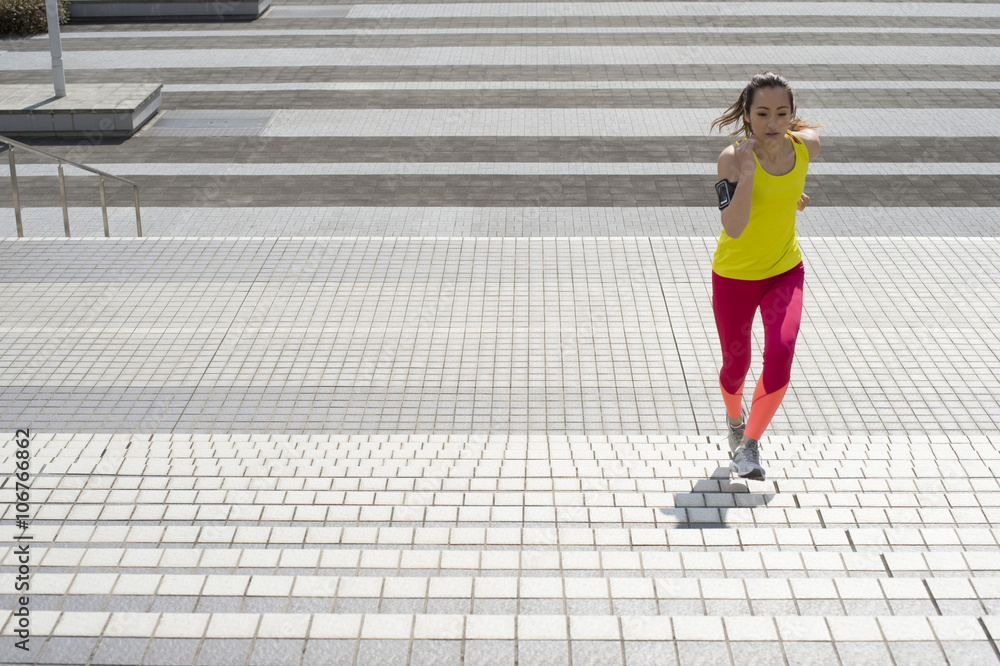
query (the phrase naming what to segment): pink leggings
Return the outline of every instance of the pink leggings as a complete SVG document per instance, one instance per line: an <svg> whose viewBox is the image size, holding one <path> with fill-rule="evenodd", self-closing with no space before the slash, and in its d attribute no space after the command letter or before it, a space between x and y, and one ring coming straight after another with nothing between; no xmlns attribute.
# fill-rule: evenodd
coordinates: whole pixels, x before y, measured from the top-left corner
<svg viewBox="0 0 1000 666"><path fill-rule="evenodd" d="M751 328L758 306L761 311L765 337L762 373L755 390L745 431L747 437L758 441L776 412L788 386L793 355L800 324L803 303L804 265L800 264L783 274L761 280L742 280L722 277L713 272L713 308L723 353L723 362L719 379L728 415L735 418L740 416L743 387L751 361Z"/></svg>

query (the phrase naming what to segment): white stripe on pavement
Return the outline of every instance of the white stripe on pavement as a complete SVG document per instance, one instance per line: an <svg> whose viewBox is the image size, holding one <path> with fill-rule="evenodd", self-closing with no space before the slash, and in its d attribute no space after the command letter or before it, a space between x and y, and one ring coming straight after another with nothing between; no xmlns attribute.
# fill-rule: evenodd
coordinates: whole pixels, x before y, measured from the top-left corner
<svg viewBox="0 0 1000 666"><path fill-rule="evenodd" d="M480 81L402 81L316 82L207 84L164 84L162 92L270 92L293 91L349 91L470 90L711 90L738 91L746 85L746 81L636 80L592 81ZM1000 82L982 81L796 81L792 82L794 90L953 90L1000 90Z"/></svg>
<svg viewBox="0 0 1000 666"><path fill-rule="evenodd" d="M179 68L212 69L316 67L390 67L511 66L638 65L730 65L734 63L758 63L779 62L787 65L884 65L1000 66L1000 48L988 47L860 46L754 46L699 46L600 46L372 48L176 49L70 51L64 52L64 67L69 70L90 69L102 70ZM0 70L11 71L51 69L51 57L47 51L33 52L6 52L0 62Z"/></svg>
<svg viewBox="0 0 1000 666"><path fill-rule="evenodd" d="M708 26L672 27L619 27L593 26L589 27L563 27L473 28L349 29L184 30L131 32L74 32L61 34L61 39L137 39L160 38L178 39L189 38L268 37L351 36L409 36L509 34L513 35L590 34L760 34L760 27L712 27ZM875 26L867 27L830 27L798 26L786 24L775 29L771 34L821 34L828 35L850 34L979 35L1000 35L1000 30L984 28L935 28ZM40 35L29 39L48 41L47 35Z"/></svg>
<svg viewBox="0 0 1000 666"><path fill-rule="evenodd" d="M231 235L256 235L246 232L269 226L297 229L306 223L347 224L363 227L408 228L450 228L452 232L474 228L486 229L510 222L530 222L540 227L551 225L567 230L580 223L600 229L690 229L692 237L715 231L719 224L719 213L711 201L703 207L441 207L437 206L391 207L346 206L318 207L173 207L143 206L143 222L163 224L166 229L176 229L180 225L198 224L203 229L233 227ZM947 219L952 226L1000 228L1000 207L831 207L810 206L799 219L805 224L816 227L853 229L870 227L873 234L885 229L901 230L928 227ZM62 209L58 207L24 208L26 219L57 223L62 230ZM102 215L100 207L74 207L69 209L71 220L79 223L100 222ZM109 207L109 217L129 223L134 221L134 208L127 206ZM0 231L11 230L14 220L12 208L0 208Z"/></svg>
<svg viewBox="0 0 1000 666"><path fill-rule="evenodd" d="M904 2L584 2L496 3L385 4L355 5L347 16L352 19L385 19L455 17L515 17L666 16L793 16L912 17L971 17L990 18L1000 16L1000 3ZM280 18L282 13L293 15L296 11L320 9L312 6L285 5L273 9L269 17Z"/></svg>
<svg viewBox="0 0 1000 666"><path fill-rule="evenodd" d="M711 122L721 114L721 109L393 109L345 110L278 110L261 136L442 136L604 136L708 136ZM822 109L815 112L816 120L825 124L824 136L879 137L1000 137L1000 109L950 109L945 113L938 109Z"/></svg>
<svg viewBox="0 0 1000 666"><path fill-rule="evenodd" d="M610 162L383 162L299 163L186 163L91 163L93 167L124 177L155 176L223 176L227 177L290 176L464 175L471 176L575 176L579 175L598 176L714 176L717 172L715 163L676 163L658 162L636 163ZM815 162L809 166L810 174L824 176L1000 176L1000 163L984 162L962 163L839 163ZM55 177L57 173L55 164L26 164L17 167L19 177ZM93 174L69 165L64 165L66 177L93 177ZM0 177L9 177L9 166L0 164Z"/></svg>

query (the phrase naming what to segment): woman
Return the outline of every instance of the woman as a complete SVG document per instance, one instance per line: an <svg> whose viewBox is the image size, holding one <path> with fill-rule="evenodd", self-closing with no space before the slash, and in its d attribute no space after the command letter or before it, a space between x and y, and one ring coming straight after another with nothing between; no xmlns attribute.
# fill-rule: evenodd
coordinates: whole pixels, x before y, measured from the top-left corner
<svg viewBox="0 0 1000 666"><path fill-rule="evenodd" d="M763 480L766 472L760 463L759 441L775 413L787 388L802 309L804 269L795 233L795 210L804 210L810 199L803 193L808 163L820 153L819 126L796 118L792 88L783 77L767 72L754 76L733 105L711 125L713 129L737 126L730 136L744 135L744 139L725 148L719 157L717 189L723 229L713 261L713 308L723 353L720 383L727 412L731 456L730 471L743 478ZM761 311L765 335L763 367L748 414L742 408L743 383L750 366L751 326L758 307Z"/></svg>

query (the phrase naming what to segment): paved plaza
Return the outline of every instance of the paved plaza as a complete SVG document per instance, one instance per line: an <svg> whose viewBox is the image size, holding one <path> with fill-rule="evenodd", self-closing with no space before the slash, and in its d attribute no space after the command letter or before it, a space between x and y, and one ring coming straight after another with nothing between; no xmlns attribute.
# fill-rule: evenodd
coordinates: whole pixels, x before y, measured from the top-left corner
<svg viewBox="0 0 1000 666"><path fill-rule="evenodd" d="M67 84L163 83L161 112L131 139L29 140L31 144L140 183L143 237L137 239L131 189L107 183L111 238L105 238L96 180L67 168L71 238L65 238L55 164L17 153L25 238L17 238L6 157L0 157L0 488L0 661L5 664L583 666L1000 664L1000 4L989 2L346 2L279 0L257 21L67 25L62 31ZM809 205L796 222L806 267L805 306L790 387L762 443L766 482L731 481L718 375L721 358L711 307L711 260L720 228L714 189L715 161L728 140L708 128L754 73L767 68L792 80L800 113L824 124L822 154L808 172ZM43 37L0 41L0 84L50 83L48 41ZM30 428L30 527L16 529L16 431ZM15 590L24 535L30 535L30 591ZM761 370L762 326L758 317L747 398ZM19 608L30 612L30 650L16 649Z"/></svg>

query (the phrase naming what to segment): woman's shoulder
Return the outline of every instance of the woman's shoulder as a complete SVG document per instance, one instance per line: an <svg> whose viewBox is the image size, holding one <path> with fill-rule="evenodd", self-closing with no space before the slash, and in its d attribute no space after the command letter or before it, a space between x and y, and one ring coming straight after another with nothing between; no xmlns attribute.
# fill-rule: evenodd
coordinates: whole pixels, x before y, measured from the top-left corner
<svg viewBox="0 0 1000 666"><path fill-rule="evenodd" d="M807 148L810 161L816 158L820 152L820 141L818 133L813 129L807 128L788 132L793 140Z"/></svg>
<svg viewBox="0 0 1000 666"><path fill-rule="evenodd" d="M735 148L735 144L731 143L724 148L720 154L717 164L717 174L720 180L725 179L735 182L739 179L739 161L736 155Z"/></svg>

